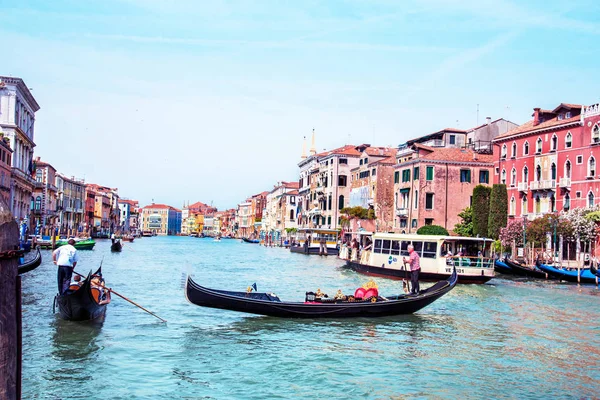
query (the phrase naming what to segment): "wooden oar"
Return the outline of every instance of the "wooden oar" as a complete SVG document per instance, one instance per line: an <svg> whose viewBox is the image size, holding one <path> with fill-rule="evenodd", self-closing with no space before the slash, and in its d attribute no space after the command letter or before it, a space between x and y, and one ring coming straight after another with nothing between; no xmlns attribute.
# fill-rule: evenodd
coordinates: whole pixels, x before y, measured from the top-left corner
<svg viewBox="0 0 600 400"><path fill-rule="evenodd" d="M163 322L168 322L140 305L131 300L115 291L111 288L107 287L102 283L101 282L101 286L120 297L143 310L157 318ZM72 271L76 274L84 278L88 278L87 277L75 271Z"/></svg>
<svg viewBox="0 0 600 400"><path fill-rule="evenodd" d="M408 271L406 265L407 264L406 261L403 260L405 273L404 288L406 293L409 293L410 291L410 287L408 281Z"/></svg>

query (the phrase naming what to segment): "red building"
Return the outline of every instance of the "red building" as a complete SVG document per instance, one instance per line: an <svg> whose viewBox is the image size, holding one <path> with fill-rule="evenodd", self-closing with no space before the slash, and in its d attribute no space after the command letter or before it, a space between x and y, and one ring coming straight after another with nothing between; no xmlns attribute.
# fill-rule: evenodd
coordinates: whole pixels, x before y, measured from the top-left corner
<svg viewBox="0 0 600 400"><path fill-rule="evenodd" d="M600 159L600 108L598 104L588 107L579 105L562 103L553 110L534 109L532 120L494 139L494 183L506 183L508 191L509 217L526 217L532 219L546 213L578 207L590 207L600 203L600 171L597 167L597 163Z"/></svg>

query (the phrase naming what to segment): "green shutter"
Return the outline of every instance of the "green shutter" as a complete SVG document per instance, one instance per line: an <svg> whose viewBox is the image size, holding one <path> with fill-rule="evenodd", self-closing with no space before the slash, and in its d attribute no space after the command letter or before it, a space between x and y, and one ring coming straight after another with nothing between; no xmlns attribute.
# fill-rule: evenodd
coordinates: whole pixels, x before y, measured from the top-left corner
<svg viewBox="0 0 600 400"><path fill-rule="evenodd" d="M394 183L399 183L399 171L396 171L394 174Z"/></svg>
<svg viewBox="0 0 600 400"><path fill-rule="evenodd" d="M415 180L419 179L419 167L414 167L413 176L413 180Z"/></svg>
<svg viewBox="0 0 600 400"><path fill-rule="evenodd" d="M426 179L427 181L431 181L433 180L433 176L434 168L433 166L427 166L426 169Z"/></svg>

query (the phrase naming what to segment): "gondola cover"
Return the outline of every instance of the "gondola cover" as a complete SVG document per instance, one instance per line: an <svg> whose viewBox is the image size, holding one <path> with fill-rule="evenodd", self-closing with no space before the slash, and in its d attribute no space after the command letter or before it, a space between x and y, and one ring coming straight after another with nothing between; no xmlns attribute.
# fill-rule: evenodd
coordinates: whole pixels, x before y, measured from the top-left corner
<svg viewBox="0 0 600 400"><path fill-rule="evenodd" d="M104 287L104 280L101 273L101 267L93 274L90 272L80 286L72 285L64 294L55 296L55 304L61 317L66 320L78 321L91 320L104 316L107 304L111 301L110 291Z"/></svg>

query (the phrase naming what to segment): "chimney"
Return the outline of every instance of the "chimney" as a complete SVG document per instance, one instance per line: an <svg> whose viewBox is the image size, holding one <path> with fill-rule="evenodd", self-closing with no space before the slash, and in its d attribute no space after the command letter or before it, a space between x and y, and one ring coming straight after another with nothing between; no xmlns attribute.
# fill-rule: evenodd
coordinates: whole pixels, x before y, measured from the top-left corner
<svg viewBox="0 0 600 400"><path fill-rule="evenodd" d="M539 114L540 108L538 107L539 108L534 108L533 118L534 116L533 125L535 126L539 125L540 121L539 118Z"/></svg>
<svg viewBox="0 0 600 400"><path fill-rule="evenodd" d="M486 117L486 124L489 125L490 125L491 121L491 117Z"/></svg>

